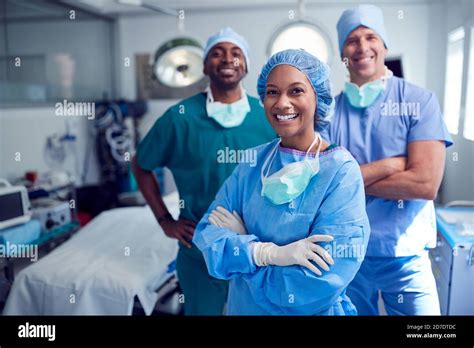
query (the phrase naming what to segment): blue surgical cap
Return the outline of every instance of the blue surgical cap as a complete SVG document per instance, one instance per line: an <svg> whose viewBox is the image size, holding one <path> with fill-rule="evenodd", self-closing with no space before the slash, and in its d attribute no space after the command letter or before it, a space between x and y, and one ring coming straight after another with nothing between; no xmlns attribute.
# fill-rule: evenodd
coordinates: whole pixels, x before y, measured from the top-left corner
<svg viewBox="0 0 474 348"><path fill-rule="evenodd" d="M338 38L340 53L342 55L344 44L350 33L359 26L363 26L374 30L382 39L386 48L388 48L388 38L385 30L383 14L379 7L372 5L358 5L356 8L345 10L338 21L337 26Z"/></svg>
<svg viewBox="0 0 474 348"><path fill-rule="evenodd" d="M324 63L314 56L302 49L289 49L277 53L271 56L267 62L263 67L258 79L257 90L262 103L264 102L267 80L272 70L279 65L289 65L296 68L306 75L312 86L317 96L317 109L315 112L315 121L317 130L320 131L328 125L334 110L334 99L331 93L329 80L330 68Z"/></svg>
<svg viewBox="0 0 474 348"><path fill-rule="evenodd" d="M232 43L237 46L241 49L245 58L247 70L248 70L249 62L250 49L248 44L244 37L235 32L232 28L228 27L222 29L208 38L206 45L204 49L204 60L206 59L209 52L216 44L223 42L228 42Z"/></svg>

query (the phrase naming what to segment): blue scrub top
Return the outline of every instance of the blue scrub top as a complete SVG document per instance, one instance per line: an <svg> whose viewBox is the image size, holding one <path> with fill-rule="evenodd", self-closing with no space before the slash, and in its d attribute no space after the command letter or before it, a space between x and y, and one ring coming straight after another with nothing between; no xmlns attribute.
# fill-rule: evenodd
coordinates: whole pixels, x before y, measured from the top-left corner
<svg viewBox="0 0 474 348"><path fill-rule="evenodd" d="M227 308L227 315L346 315L355 314L355 309L345 294L345 289L357 272L365 254L370 232L369 222L365 210L365 200L363 182L359 166L350 153L340 146L320 153L320 171L311 180L306 190L291 203L275 205L262 195L261 168L267 156L277 143L277 140L256 148L257 156L256 166L240 164L222 186L207 212L196 228L193 241L203 253L209 273L216 278L230 280ZM251 253L251 243L256 242L271 242L283 246L314 234L327 234L335 237L332 243L318 243L331 253L335 263L328 272L322 270L323 275L319 277L305 267L297 265L283 267L274 265L259 267L254 263ZM208 221L209 213L219 205L230 211L236 211L244 221L248 234L240 235L230 230L212 225ZM305 153L280 147L268 174L272 174L287 164L303 160Z"/></svg>
<svg viewBox="0 0 474 348"><path fill-rule="evenodd" d="M432 140L444 141L447 147L452 145L452 139L446 128L437 98L434 93L395 77L388 79L386 89L370 107L360 109L352 107L343 92L336 97L335 114L330 124L321 134L323 138L346 147L361 165L389 157L407 156L407 146L411 141ZM421 255L425 249L436 247L436 222L433 201L423 200L390 200L366 195L366 207L371 226L371 235L367 255L387 257Z"/></svg>

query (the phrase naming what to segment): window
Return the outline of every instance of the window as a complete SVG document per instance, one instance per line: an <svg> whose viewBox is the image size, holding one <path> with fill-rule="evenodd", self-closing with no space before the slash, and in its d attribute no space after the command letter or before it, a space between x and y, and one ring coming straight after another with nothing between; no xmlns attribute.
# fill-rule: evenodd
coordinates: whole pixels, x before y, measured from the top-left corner
<svg viewBox="0 0 474 348"><path fill-rule="evenodd" d="M316 25L308 21L300 21L285 25L275 32L271 40L268 50L268 54L271 55L283 50L293 48L293 49L302 48L315 56L325 63L329 63L332 57L332 47L327 35Z"/></svg>
<svg viewBox="0 0 474 348"><path fill-rule="evenodd" d="M467 139L474 141L474 102L473 98L474 94L474 27L471 27L470 43L470 47L468 69L467 93L466 96L466 106L464 120L464 125L463 136Z"/></svg>
<svg viewBox="0 0 474 348"><path fill-rule="evenodd" d="M445 82L444 113L445 121L449 132L453 134L458 134L459 121L461 109L461 98L462 84L463 62L464 36L464 28L459 28L448 35L448 46Z"/></svg>
<svg viewBox="0 0 474 348"><path fill-rule="evenodd" d="M113 32L113 19L84 11L59 1L40 0L28 1L10 1L0 0L0 108L16 106L49 105L65 98L78 101L99 99L106 95L110 97L113 91L112 76L113 64L111 64L112 50L110 43Z"/></svg>

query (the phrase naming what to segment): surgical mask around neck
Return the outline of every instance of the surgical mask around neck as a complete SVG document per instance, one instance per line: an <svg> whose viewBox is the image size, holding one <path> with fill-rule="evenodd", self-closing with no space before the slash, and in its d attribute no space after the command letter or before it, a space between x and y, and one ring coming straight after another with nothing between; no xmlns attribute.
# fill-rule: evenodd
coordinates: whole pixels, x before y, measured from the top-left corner
<svg viewBox="0 0 474 348"><path fill-rule="evenodd" d="M262 186L261 195L270 200L273 204L278 205L291 202L305 191L312 177L318 173L320 168L319 161L319 154L321 147L322 141L319 133L316 133L314 140L308 149L304 160L291 163L285 166L270 176L268 176L271 166L276 155L281 142L281 138L272 150L262 166L261 173L261 178ZM314 159L309 159L309 152L319 139L318 148ZM266 174L264 169L267 169Z"/></svg>
<svg viewBox="0 0 474 348"><path fill-rule="evenodd" d="M344 88L344 93L347 97L349 102L353 107L358 108L366 108L372 105L379 96L385 89L387 82L387 80L393 76L393 73L385 66L385 74L382 78L366 83L359 87L359 86L351 82L346 82Z"/></svg>
<svg viewBox="0 0 474 348"><path fill-rule="evenodd" d="M244 121L246 116L250 110L250 106L248 100L245 90L241 87L241 97L238 101L228 104L214 101L214 100L210 86L205 89L207 94L206 103L206 109L208 116L212 118L222 126L222 127L229 128L240 126Z"/></svg>

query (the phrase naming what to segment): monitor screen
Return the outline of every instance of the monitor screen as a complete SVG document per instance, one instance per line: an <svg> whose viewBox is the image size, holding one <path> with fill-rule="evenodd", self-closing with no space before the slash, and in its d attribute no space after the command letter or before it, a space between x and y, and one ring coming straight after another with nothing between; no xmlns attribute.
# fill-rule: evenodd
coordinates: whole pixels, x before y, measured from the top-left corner
<svg viewBox="0 0 474 348"><path fill-rule="evenodd" d="M14 218L19 217L24 215L22 201L21 192L14 192L4 195L0 195L0 222L2 222Z"/></svg>

